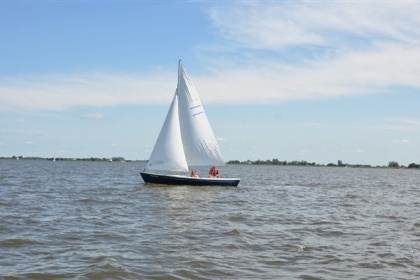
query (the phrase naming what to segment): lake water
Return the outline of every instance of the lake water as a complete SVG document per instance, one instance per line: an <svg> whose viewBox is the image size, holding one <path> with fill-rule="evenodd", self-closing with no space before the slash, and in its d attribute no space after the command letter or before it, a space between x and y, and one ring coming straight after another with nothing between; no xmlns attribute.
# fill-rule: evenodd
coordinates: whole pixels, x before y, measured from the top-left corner
<svg viewBox="0 0 420 280"><path fill-rule="evenodd" d="M330 279L420 279L420 170L411 170L230 165L221 169L221 174L243 178L238 187L169 187L144 185L139 173L144 163L18 161L0 160L0 278L9 279ZM199 174L208 173L204 168Z"/></svg>

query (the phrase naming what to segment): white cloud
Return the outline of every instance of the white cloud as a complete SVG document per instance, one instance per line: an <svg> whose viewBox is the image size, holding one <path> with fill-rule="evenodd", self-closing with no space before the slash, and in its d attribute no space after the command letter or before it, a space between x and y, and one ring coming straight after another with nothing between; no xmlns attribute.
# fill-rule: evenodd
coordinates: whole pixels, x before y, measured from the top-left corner
<svg viewBox="0 0 420 280"><path fill-rule="evenodd" d="M303 126L306 127L321 127L326 125L322 123L310 122L306 122L308 123L298 123L297 125Z"/></svg>
<svg viewBox="0 0 420 280"><path fill-rule="evenodd" d="M230 41L237 44L243 48L276 49L291 46L311 45L322 46L346 45L350 40L353 44L355 38L371 41L379 38L383 40L395 40L409 42L416 40L420 37L420 30L413 27L420 25L420 6L418 2L374 2L336 1L306 2L280 1L278 2L250 2L230 4L212 8L209 12L211 18L222 34Z"/></svg>
<svg viewBox="0 0 420 280"><path fill-rule="evenodd" d="M307 44L320 43L323 39L318 35L314 34L301 26L302 18L297 21L291 17L297 12L275 5L259 5L255 2L250 3L248 2L243 5L236 5L228 7L224 6L215 8L210 11L210 17L226 38L242 47L253 48L268 48L268 49L281 47L291 44Z"/></svg>
<svg viewBox="0 0 420 280"><path fill-rule="evenodd" d="M409 144L411 141L407 139L401 139L399 140L393 140L393 143L398 144Z"/></svg>
<svg viewBox="0 0 420 280"><path fill-rule="evenodd" d="M313 154L311 153L313 152L305 150L301 150L299 153L299 155L304 156L309 154Z"/></svg>
<svg viewBox="0 0 420 280"><path fill-rule="evenodd" d="M98 120L106 118L105 117L105 115L98 113L89 113L81 116L84 118Z"/></svg>
<svg viewBox="0 0 420 280"><path fill-rule="evenodd" d="M195 74L192 78L205 104L213 103L234 104L270 104L299 99L314 99L367 94L378 94L391 91L399 86L420 89L420 16L420 2L415 2L295 2L237 2L217 6L209 11L210 18L225 41L217 43L221 48L207 47L199 50L206 59L207 73ZM0 110L61 110L78 106L111 106L123 104L169 104L176 85L176 68L149 74L90 73L12 77L0 77ZM382 129L398 129L390 125L376 127Z"/></svg>
<svg viewBox="0 0 420 280"><path fill-rule="evenodd" d="M103 73L48 75L44 75L20 77L8 77L0 78L0 96L2 101L0 105L0 110L62 110L70 107L83 106L111 106L123 104L153 104L165 102L170 102L171 95L176 85L176 73L169 76L164 73L158 73L152 76L146 75L131 75Z"/></svg>
<svg viewBox="0 0 420 280"><path fill-rule="evenodd" d="M406 131L413 131L420 130L420 120L418 119L398 118L385 118L380 121L385 124L383 124L375 126L374 128L380 130L387 130Z"/></svg>
<svg viewBox="0 0 420 280"><path fill-rule="evenodd" d="M197 86L204 94L202 99L214 99L209 102L218 102L253 103L265 104L273 102L281 102L296 99L310 99L379 93L389 91L388 87L403 86L420 88L420 80L417 75L420 71L420 63L415 58L420 56L420 47L404 47L393 45L384 45L368 52L359 53L355 52L344 54L338 58L313 61L304 66L287 66L279 62L271 62L261 66L238 69L221 70L217 76L197 79Z"/></svg>
<svg viewBox="0 0 420 280"><path fill-rule="evenodd" d="M360 153L364 153L364 150L359 148L354 148L356 149L344 150L340 151L344 154Z"/></svg>
<svg viewBox="0 0 420 280"><path fill-rule="evenodd" d="M330 98L340 96L379 93L388 91L390 87L401 86L420 88L420 80L418 76L420 69L420 2L380 2L316 2L283 2L251 2L230 4L210 10L209 14L215 25L231 45L225 55L218 53L216 63L230 66L229 71L218 70L219 77L214 84L202 82L209 92L221 92L220 98L228 92L238 98L236 102L257 103L279 102L294 99ZM232 57L237 57L236 61L232 62ZM223 64L223 59L231 62ZM237 67L230 67L236 63Z"/></svg>
<svg viewBox="0 0 420 280"><path fill-rule="evenodd" d="M387 91L387 87L404 86L420 88L420 80L417 75L420 71L420 62L414 58L420 57L420 47L408 46L386 45L371 51L360 53L352 52L335 59L314 61L304 66L287 66L275 61L254 67L237 67L220 69L216 74L195 76L191 77L205 103L240 104L265 104L300 99L332 98L336 97L378 93ZM2 79L0 91L2 101L0 105L0 110L61 110L78 106L111 106L125 104L169 104L176 86L176 69L169 74L157 74L153 76L111 74L107 73L97 73L93 75L59 75L39 77L26 77Z"/></svg>

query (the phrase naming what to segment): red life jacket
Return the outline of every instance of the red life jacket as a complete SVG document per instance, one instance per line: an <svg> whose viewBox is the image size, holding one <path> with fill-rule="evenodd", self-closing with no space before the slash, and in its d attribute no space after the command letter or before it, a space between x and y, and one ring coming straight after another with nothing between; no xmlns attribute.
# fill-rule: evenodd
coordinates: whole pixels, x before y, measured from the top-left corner
<svg viewBox="0 0 420 280"><path fill-rule="evenodd" d="M210 171L210 175L213 176L214 176L218 175L218 171L217 167L212 167Z"/></svg>

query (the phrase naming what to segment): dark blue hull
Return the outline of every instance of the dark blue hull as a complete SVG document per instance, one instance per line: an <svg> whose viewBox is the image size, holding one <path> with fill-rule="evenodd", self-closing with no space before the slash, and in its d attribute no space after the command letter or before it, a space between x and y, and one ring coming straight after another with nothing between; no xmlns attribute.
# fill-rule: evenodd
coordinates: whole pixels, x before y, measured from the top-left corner
<svg viewBox="0 0 420 280"><path fill-rule="evenodd" d="M145 183L159 184L172 185L180 185L203 186L238 186L240 179L234 178L196 178L184 176L174 175L165 175L148 173L140 172L141 175Z"/></svg>

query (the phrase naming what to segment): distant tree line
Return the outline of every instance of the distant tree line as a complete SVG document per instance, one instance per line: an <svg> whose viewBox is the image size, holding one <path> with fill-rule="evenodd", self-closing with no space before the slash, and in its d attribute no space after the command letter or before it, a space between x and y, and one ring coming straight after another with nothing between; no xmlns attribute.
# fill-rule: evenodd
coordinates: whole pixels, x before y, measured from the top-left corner
<svg viewBox="0 0 420 280"><path fill-rule="evenodd" d="M412 163L408 165L408 168L415 168L420 169L420 164L418 164Z"/></svg>
<svg viewBox="0 0 420 280"><path fill-rule="evenodd" d="M249 160L245 161L233 160L228 161L227 163L230 164L245 164L252 165L250 164L261 165L291 165L310 166L315 166L316 164L315 162L309 163L311 162L303 161L289 161L291 162L285 161L281 161L277 159L274 159L270 160L257 160L253 161Z"/></svg>
<svg viewBox="0 0 420 280"><path fill-rule="evenodd" d="M318 166L341 167L362 167L367 168L372 167L371 165L361 164L352 164L344 163L340 160L338 160L337 164L333 163L329 163L326 165L313 162L308 162L304 160L298 161L284 161L276 159L268 160L262 160L258 159L253 161L249 160L243 161L235 160L231 160L226 163L231 164L264 165L272 165L295 166ZM402 165L400 166L397 161L390 161L388 166L378 166L376 167L405 168L420 168L420 164L411 163L407 167Z"/></svg>
<svg viewBox="0 0 420 280"><path fill-rule="evenodd" d="M236 164L259 165L271 165L294 166L318 166L341 167L363 167L367 168L372 167L371 165L361 164L352 164L344 163L340 160L338 160L337 164L333 163L324 164L320 164L313 162L309 162L304 160L298 161L285 161L277 159L267 160L262 160L258 159L253 161L249 160L243 161L235 160L231 160L226 163L229 164ZM125 160L124 157L100 158L95 157L85 158L51 158L33 157L14 156L10 157L0 157L0 159L25 160L36 160L75 161L113 161L122 162L127 161L129 162L133 160ZM406 166L400 164L396 161L390 161L387 166L375 166L382 168L388 167L389 168L401 168L420 169L420 164L412 163Z"/></svg>
<svg viewBox="0 0 420 280"><path fill-rule="evenodd" d="M395 168L405 167L406 166L400 166L398 162L396 161L390 161L388 165L388 167ZM419 169L420 168L420 164L412 163L411 163L406 167L408 168L415 168Z"/></svg>
<svg viewBox="0 0 420 280"><path fill-rule="evenodd" d="M123 162L127 160L123 157L101 158L96 157L84 158L70 158L56 157L52 158L34 157L13 156L11 157L0 157L0 159L24 160L39 160L60 161L110 161ZM128 160L126 161L131 161L132 160Z"/></svg>

